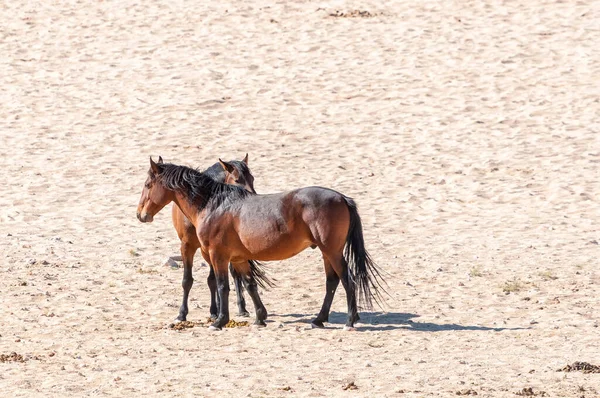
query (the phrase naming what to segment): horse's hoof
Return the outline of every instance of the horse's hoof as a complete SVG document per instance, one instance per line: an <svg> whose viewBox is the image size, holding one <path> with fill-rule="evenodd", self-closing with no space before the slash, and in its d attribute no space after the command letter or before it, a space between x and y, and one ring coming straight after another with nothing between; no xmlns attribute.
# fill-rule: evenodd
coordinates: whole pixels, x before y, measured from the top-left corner
<svg viewBox="0 0 600 398"><path fill-rule="evenodd" d="M356 328L352 326L345 325L343 328L344 331L356 331Z"/></svg>
<svg viewBox="0 0 600 398"><path fill-rule="evenodd" d="M263 328L267 326L265 322L262 320L256 320L253 324L253 326L259 328Z"/></svg>
<svg viewBox="0 0 600 398"><path fill-rule="evenodd" d="M241 312L240 311L237 315L241 317L248 317L250 316L249 312L245 311Z"/></svg>
<svg viewBox="0 0 600 398"><path fill-rule="evenodd" d="M210 325L208 328L209 331L221 331L222 329L222 328L214 326L215 325Z"/></svg>
<svg viewBox="0 0 600 398"><path fill-rule="evenodd" d="M318 321L315 321L311 322L311 328L316 329L314 328L322 329L324 328L324 324L322 322Z"/></svg>

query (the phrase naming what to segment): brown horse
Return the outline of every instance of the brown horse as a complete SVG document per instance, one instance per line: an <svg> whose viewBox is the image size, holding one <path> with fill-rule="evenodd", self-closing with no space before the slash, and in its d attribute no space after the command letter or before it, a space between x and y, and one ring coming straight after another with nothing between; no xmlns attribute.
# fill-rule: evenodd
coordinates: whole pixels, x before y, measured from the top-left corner
<svg viewBox="0 0 600 398"><path fill-rule="evenodd" d="M188 313L188 297L193 283L192 268L195 254L200 245L194 225L184 214L178 206L174 203L172 207L172 221L181 242L180 248L184 269L182 284L183 290L183 300L176 321L185 321ZM202 172L216 181L239 186L254 194L254 178L248 166L248 153L245 157L242 161L233 160L228 162L220 161ZM242 280L231 264L229 268L236 288L238 315L243 316L249 316L244 298ZM217 319L218 297L216 293L216 280L214 270L211 266L207 281L211 296L210 315L212 319ZM259 286L264 287L271 284L256 262L252 262L253 276Z"/></svg>
<svg viewBox="0 0 600 398"><path fill-rule="evenodd" d="M369 309L372 305L372 299L380 300L381 277L377 267L365 249L361 221L356 205L352 199L330 189L319 187L306 187L283 193L266 195L254 195L239 187L217 182L199 171L183 166L155 162L150 158L150 167L138 207L137 217L142 222L151 222L156 213L173 200L195 226L203 257L214 269L217 281L217 288L220 304L218 317L210 328L219 329L229 321L228 299L229 289L227 266L231 263L237 273L247 278L251 273L249 260L270 261L287 259L312 246L319 247L323 256L326 279L326 293L321 310L312 323L314 327L323 327L323 322L328 321L331 304L340 279L346 292L348 316L345 328L353 329L355 322L359 320L356 295ZM261 302L255 287L248 285L247 289L255 305L257 323L264 324L264 315L257 306Z"/></svg>

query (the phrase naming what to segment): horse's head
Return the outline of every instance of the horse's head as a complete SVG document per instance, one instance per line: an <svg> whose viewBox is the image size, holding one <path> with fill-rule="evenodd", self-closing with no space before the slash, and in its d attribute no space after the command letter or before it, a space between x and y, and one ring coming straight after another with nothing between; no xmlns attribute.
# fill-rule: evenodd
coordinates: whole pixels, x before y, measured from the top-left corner
<svg viewBox="0 0 600 398"><path fill-rule="evenodd" d="M248 167L248 153L242 161L234 161L226 162L219 159L219 161L225 172L225 179L224 183L232 185L236 185L241 187L252 193L256 194L254 187L254 178Z"/></svg>
<svg viewBox="0 0 600 398"><path fill-rule="evenodd" d="M153 216L159 212L163 207L173 200L173 192L167 189L160 183L159 178L162 171L163 160L160 156L157 164L150 157L150 168L148 172L148 176L145 182L137 210L137 218L144 223L153 221Z"/></svg>

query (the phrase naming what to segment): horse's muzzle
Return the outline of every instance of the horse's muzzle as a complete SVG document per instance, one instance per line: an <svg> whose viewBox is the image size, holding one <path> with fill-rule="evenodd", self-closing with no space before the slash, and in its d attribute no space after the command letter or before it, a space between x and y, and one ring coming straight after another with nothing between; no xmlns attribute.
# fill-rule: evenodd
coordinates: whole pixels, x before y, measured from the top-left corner
<svg viewBox="0 0 600 398"><path fill-rule="evenodd" d="M149 223L153 221L153 216L147 213L140 214L138 211L137 216L138 220L143 223Z"/></svg>

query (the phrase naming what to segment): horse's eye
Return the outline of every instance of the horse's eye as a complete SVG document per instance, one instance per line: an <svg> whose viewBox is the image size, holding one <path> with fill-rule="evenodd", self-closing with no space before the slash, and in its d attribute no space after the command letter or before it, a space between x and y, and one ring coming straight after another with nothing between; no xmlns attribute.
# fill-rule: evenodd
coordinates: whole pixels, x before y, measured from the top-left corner
<svg viewBox="0 0 600 398"><path fill-rule="evenodd" d="M150 183L146 183L145 186L148 190L151 186L151 184Z"/></svg>

